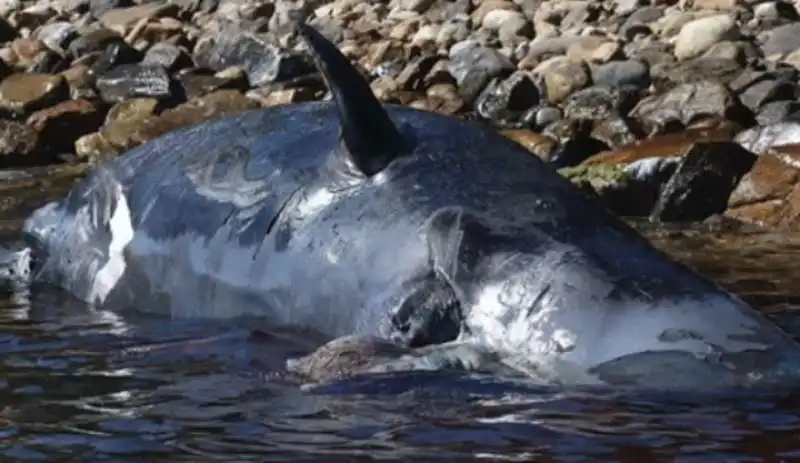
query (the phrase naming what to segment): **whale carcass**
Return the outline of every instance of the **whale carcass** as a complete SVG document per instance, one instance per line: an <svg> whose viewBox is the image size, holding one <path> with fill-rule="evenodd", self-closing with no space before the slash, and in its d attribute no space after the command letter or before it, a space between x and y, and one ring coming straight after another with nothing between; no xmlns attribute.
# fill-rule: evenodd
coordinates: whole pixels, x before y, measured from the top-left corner
<svg viewBox="0 0 800 463"><path fill-rule="evenodd" d="M315 330L331 338L376 339L398 346L400 352L421 348L424 355L404 356L399 364L435 368L456 364L477 369L488 359L560 384L683 385L737 384L795 375L800 348L786 334L743 301L652 247L644 238L525 149L488 128L456 118L398 106L380 104L361 75L329 40L302 22L297 26L332 94L332 99L248 112L164 135L96 168L63 199L41 207L25 222L24 237L32 250L35 281L57 285L95 306L156 311L176 317L232 317L252 314L277 325L295 325Z"/></svg>

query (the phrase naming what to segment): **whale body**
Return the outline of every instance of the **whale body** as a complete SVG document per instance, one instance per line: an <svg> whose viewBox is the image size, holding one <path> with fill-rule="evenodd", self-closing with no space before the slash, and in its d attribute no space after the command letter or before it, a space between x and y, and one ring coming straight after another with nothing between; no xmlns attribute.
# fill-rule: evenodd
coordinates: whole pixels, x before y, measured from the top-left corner
<svg viewBox="0 0 800 463"><path fill-rule="evenodd" d="M332 94L332 99L251 111L166 134L97 167L64 198L41 207L25 222L23 234L32 251L34 280L58 286L90 304L115 309L132 308L183 317L226 318L254 314L270 323L311 328L330 338L375 339L397 346L406 367L435 368L456 364L480 370L484 361L499 361L515 370L561 384L688 386L735 384L796 376L800 348L789 336L742 300L651 246L643 237L524 148L484 126L435 113L379 103L366 81L329 40L302 22L297 26ZM408 356L409 349L423 349L423 354Z"/></svg>

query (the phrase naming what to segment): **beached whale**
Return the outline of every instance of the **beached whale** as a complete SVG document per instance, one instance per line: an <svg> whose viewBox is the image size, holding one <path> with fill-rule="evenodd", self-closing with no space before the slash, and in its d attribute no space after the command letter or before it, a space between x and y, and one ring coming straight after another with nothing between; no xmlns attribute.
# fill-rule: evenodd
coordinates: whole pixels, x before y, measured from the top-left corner
<svg viewBox="0 0 800 463"><path fill-rule="evenodd" d="M365 80L331 42L309 25L297 26L333 96L332 100L253 111L167 134L98 167L63 199L41 207L26 221L23 234L33 253L35 281L58 285L95 306L164 312L176 317L232 317L250 313L277 325L298 325L324 333L330 338L378 339L398 346L395 366L434 368L456 365L478 369L490 361L560 384L677 385L690 387L742 383L797 375L800 347L780 329L740 299L657 250L631 228L523 148L484 126L433 113L379 103ZM422 355L407 356L415 348Z"/></svg>

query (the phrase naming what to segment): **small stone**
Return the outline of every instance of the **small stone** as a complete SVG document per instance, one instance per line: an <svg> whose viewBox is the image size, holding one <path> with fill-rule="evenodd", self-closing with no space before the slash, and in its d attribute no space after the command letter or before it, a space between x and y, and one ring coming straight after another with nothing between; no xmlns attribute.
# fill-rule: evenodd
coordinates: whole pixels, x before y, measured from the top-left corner
<svg viewBox="0 0 800 463"><path fill-rule="evenodd" d="M59 21L45 25L37 30L34 37L42 42L47 47L51 50L63 54L72 40L78 36L78 31L72 23L63 21Z"/></svg>
<svg viewBox="0 0 800 463"><path fill-rule="evenodd" d="M517 11L505 9L493 9L485 14L483 18L482 25L484 29L496 32L496 33L509 36L514 35L530 37L533 33L532 23L526 19L524 15Z"/></svg>
<svg viewBox="0 0 800 463"><path fill-rule="evenodd" d="M613 115L596 123L590 135L594 139L598 140L606 144L609 148L613 149L628 145L635 142L638 137L628 120L618 115Z"/></svg>
<svg viewBox="0 0 800 463"><path fill-rule="evenodd" d="M759 155L753 167L740 181L730 196L725 216L749 223L791 231L800 230L800 206L798 200L800 193L800 171L797 166L800 165L800 147L796 145L785 145Z"/></svg>
<svg viewBox="0 0 800 463"><path fill-rule="evenodd" d="M537 129L545 127L559 120L563 117L563 113L558 107L552 106L543 106L535 110L534 123Z"/></svg>
<svg viewBox="0 0 800 463"><path fill-rule="evenodd" d="M40 146L40 138L38 133L31 127L23 123L16 121L0 119L0 166L6 167L23 163L28 164L32 162L45 163L50 159L19 159L22 158L27 158L37 152Z"/></svg>
<svg viewBox="0 0 800 463"><path fill-rule="evenodd" d="M539 104L540 97L538 88L525 72L517 72L505 80L495 79L480 95L475 104L477 112L483 117L501 125L515 124L531 108Z"/></svg>
<svg viewBox="0 0 800 463"><path fill-rule="evenodd" d="M93 63L91 68L93 73L97 75L101 75L118 66L139 63L142 59L142 53L128 44L120 38L119 40L113 40L109 42L97 60Z"/></svg>
<svg viewBox="0 0 800 463"><path fill-rule="evenodd" d="M67 152L71 151L76 140L81 136L98 130L103 123L105 116L105 111L92 102L84 100L70 100L58 104L54 106L37 111L28 118L27 123L41 134L42 141L48 144L52 152Z"/></svg>
<svg viewBox="0 0 800 463"><path fill-rule="evenodd" d="M737 134L734 140L747 150L760 155L768 150L778 146L800 144L800 123L791 121L789 121L761 127L754 127Z"/></svg>
<svg viewBox="0 0 800 463"><path fill-rule="evenodd" d="M97 88L103 100L112 103L122 101L129 98L152 98L160 100L165 100L173 97L171 80L166 70L159 66L148 66L136 64L125 64L117 67L99 76L96 83Z"/></svg>
<svg viewBox="0 0 800 463"><path fill-rule="evenodd" d="M166 111L156 118L150 119L137 130L135 136L136 143L142 143L153 139L157 137L180 128L258 108L258 102L246 97L236 90L221 90L192 101L188 102Z"/></svg>
<svg viewBox="0 0 800 463"><path fill-rule="evenodd" d="M452 46L449 55L450 62L449 71L456 81L460 92L466 101L473 101L488 83L493 78L509 74L514 71L515 67L511 61L494 49L485 47L474 41L465 41Z"/></svg>
<svg viewBox="0 0 800 463"><path fill-rule="evenodd" d="M700 55L710 48L714 44L723 40L728 40L736 38L738 34L736 27L736 22L733 17L727 14L721 14L697 19L686 24L682 28L676 39L674 53L679 60L691 59Z"/></svg>
<svg viewBox="0 0 800 463"><path fill-rule="evenodd" d="M734 80L742 72L742 66L735 60L712 58L696 58L678 63L666 63L659 65L651 65L651 79L656 87L666 90L678 84L698 83L709 80L714 80L726 84Z"/></svg>
<svg viewBox="0 0 800 463"><path fill-rule="evenodd" d="M112 144L104 137L102 133L95 132L80 137L75 141L74 148L75 153L79 160L87 161L92 164L98 164L114 157L121 151Z"/></svg>
<svg viewBox="0 0 800 463"><path fill-rule="evenodd" d="M208 68L218 71L233 66L237 66L245 70L252 86L261 86L269 83L286 81L313 72L313 67L304 55L284 50L268 42L264 38L245 32L224 33L213 39L207 39L198 43L194 52L194 59L199 66Z"/></svg>
<svg viewBox="0 0 800 463"><path fill-rule="evenodd" d="M650 71L649 66L646 62L639 60L627 60L623 61L614 61L606 63L595 68L592 73L592 80L596 85L614 87L630 86L639 89L644 89L650 86Z"/></svg>
<svg viewBox="0 0 800 463"><path fill-rule="evenodd" d="M191 59L187 53L179 47L170 43L162 42L154 45L146 52L142 61L142 65L150 65L159 66L164 68L171 72L187 67L192 65Z"/></svg>
<svg viewBox="0 0 800 463"><path fill-rule="evenodd" d="M588 63L605 63L617 56L621 52L621 48L618 42L601 37L587 37L588 40L582 40L570 45L567 49L566 54L567 58L577 62L584 61Z"/></svg>
<svg viewBox="0 0 800 463"><path fill-rule="evenodd" d="M4 79L0 85L0 108L19 114L37 110L65 99L68 95L68 89L65 79L60 75L32 74L14 74Z"/></svg>
<svg viewBox="0 0 800 463"><path fill-rule="evenodd" d="M245 96L250 99L256 100L264 107L276 107L299 102L314 101L316 94L313 89L305 87L295 87L293 88L288 88L269 90L263 93L259 92L260 89L250 90Z"/></svg>
<svg viewBox="0 0 800 463"><path fill-rule="evenodd" d="M123 38L118 34L105 28L100 27L81 32L81 35L71 41L68 46L68 53L74 59L78 59L90 54L97 52L103 52L110 43L124 42Z"/></svg>
<svg viewBox="0 0 800 463"><path fill-rule="evenodd" d="M565 57L555 57L541 63L532 73L536 76L541 76L544 80L548 101L552 103L559 103L574 92L583 88L591 83L590 71L585 63L573 61Z"/></svg>
<svg viewBox="0 0 800 463"><path fill-rule="evenodd" d="M249 86L246 75L240 69L238 73L231 73L222 76L222 72L213 75L199 72L188 72L180 73L177 78L181 85L186 96L187 100L192 100L222 89L236 89L242 92L246 90Z"/></svg>
<svg viewBox="0 0 800 463"><path fill-rule="evenodd" d="M619 88L594 86L579 90L569 95L563 102L562 106L565 116L569 119L577 120L578 119L599 121L613 116L617 114L627 114L638 101L638 93Z"/></svg>
<svg viewBox="0 0 800 463"><path fill-rule="evenodd" d="M103 27L116 32L124 36L133 26L140 22L168 16L173 16L177 13L178 9L176 5L167 4L159 2L154 2L122 8L116 7L103 12L98 18Z"/></svg>
<svg viewBox="0 0 800 463"><path fill-rule="evenodd" d="M663 94L651 96L644 99L631 111L630 116L638 120L645 131L651 134L659 133L671 124L676 123L686 126L703 118L716 117L742 123L742 125L749 125L748 112L726 86L714 81L705 81L696 83L684 84Z"/></svg>
<svg viewBox="0 0 800 463"><path fill-rule="evenodd" d="M138 143L136 136L136 131L148 120L156 115L159 107L159 101L152 98L134 98L128 100L122 101L113 106L106 116L106 121L100 132L105 140L111 145L119 149L124 150L130 149Z"/></svg>
<svg viewBox="0 0 800 463"><path fill-rule="evenodd" d="M758 40L761 44L761 50L766 57L774 54L785 54L800 50L800 23L792 23L773 28L758 35Z"/></svg>
<svg viewBox="0 0 800 463"><path fill-rule="evenodd" d="M426 92L427 100L430 106L430 110L447 115L454 115L460 113L468 107L456 88L453 84L447 83L439 83L430 86Z"/></svg>
<svg viewBox="0 0 800 463"><path fill-rule="evenodd" d="M775 101L764 104L756 115L756 120L759 126L766 126L785 121L794 113L800 110L800 104L795 101Z"/></svg>
<svg viewBox="0 0 800 463"><path fill-rule="evenodd" d="M115 9L127 7L130 3L130 0L89 0L89 12L93 18L97 19L107 12Z"/></svg>
<svg viewBox="0 0 800 463"><path fill-rule="evenodd" d="M544 160L548 160L559 144L553 139L545 135L528 130L521 129L502 130L503 135L519 144L538 157Z"/></svg>

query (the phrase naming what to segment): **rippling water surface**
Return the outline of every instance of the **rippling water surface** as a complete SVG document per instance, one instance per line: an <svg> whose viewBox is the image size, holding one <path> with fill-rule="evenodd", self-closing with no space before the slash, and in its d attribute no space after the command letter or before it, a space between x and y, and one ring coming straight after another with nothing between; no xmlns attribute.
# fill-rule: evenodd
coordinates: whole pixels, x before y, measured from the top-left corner
<svg viewBox="0 0 800 463"><path fill-rule="evenodd" d="M619 461L623 462L792 461L800 460L800 392L789 390L695 395L566 393L525 387L484 377L447 374L408 374L352 380L321 391L303 392L296 384L270 373L281 368L286 357L306 353L320 341L304 333L277 332L250 320L222 322L178 321L137 315L93 312L60 292L39 290L25 295L0 287L0 461L150 462L155 461L365 461L370 459L432 461ZM800 321L794 307L800 300L800 237L754 231L696 227L646 230L647 235L677 256L746 297L795 335L800 335ZM0 241L12 239L20 220L34 205L66 189L70 178L50 174L47 182L27 179L0 179Z"/></svg>

